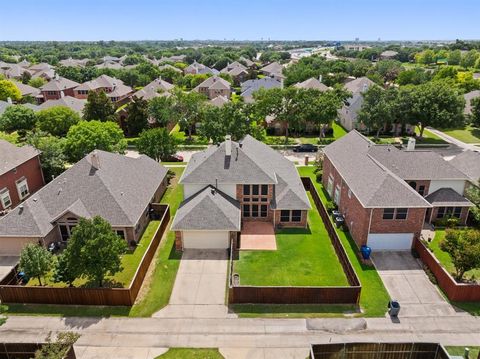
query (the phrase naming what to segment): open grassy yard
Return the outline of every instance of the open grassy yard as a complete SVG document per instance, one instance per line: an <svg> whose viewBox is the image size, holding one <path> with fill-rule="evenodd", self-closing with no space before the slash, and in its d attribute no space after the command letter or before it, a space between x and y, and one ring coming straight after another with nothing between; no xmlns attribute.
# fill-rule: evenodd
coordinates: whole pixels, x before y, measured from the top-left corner
<svg viewBox="0 0 480 359"><path fill-rule="evenodd" d="M358 251L358 247L348 232L337 230L337 232L349 258L360 280L362 287L360 301L360 305L364 316L373 317L383 316L386 311L386 305L389 299L389 295L384 286L382 281L375 268L375 267L364 264L357 255ZM313 171L315 167L297 167L301 176L311 177L320 196L323 202L327 203L330 199L327 193L324 189L321 183L317 183Z"/></svg>
<svg viewBox="0 0 480 359"><path fill-rule="evenodd" d="M327 144L344 136L347 132L341 125L334 121L332 123L333 132L333 136L328 136L320 142L318 133L314 133L310 135L306 136L296 137L292 135L288 138L288 142L285 142L285 136L266 136L265 143L269 145L285 145L308 144L316 144L314 145L323 144Z"/></svg>
<svg viewBox="0 0 480 359"><path fill-rule="evenodd" d="M196 135L192 135L191 139L188 138L188 134L183 131L180 130L180 126L177 124L170 132L170 133L173 137L177 139L178 143L182 145L206 145L208 144L208 140L200 138L200 136Z"/></svg>
<svg viewBox="0 0 480 359"><path fill-rule="evenodd" d="M169 231L160 244L155 257L153 260L155 264L151 273L147 275L146 281L134 306L128 307L73 306L59 305L23 305L19 304L3 305L0 306L0 313L4 313L8 315L38 315L61 316L103 317L116 316L148 317L168 304L178 268L180 263L181 253L176 252L174 248L174 233ZM172 179L168 188L160 202L170 204L171 218L173 219L176 211L183 198L183 193L182 186L177 183L184 169L182 168L172 168L171 171L176 175Z"/></svg>
<svg viewBox="0 0 480 359"><path fill-rule="evenodd" d="M322 220L316 209L312 209L308 212L308 229L282 229L276 233L277 251L240 251L239 258L234 265L234 271L240 275L240 285L273 286L348 286L348 282L329 238ZM314 208L314 204L309 194L310 202Z"/></svg>
<svg viewBox="0 0 480 359"><path fill-rule="evenodd" d="M428 244L429 247L433 252L435 256L440 262L445 269L449 272L453 274L455 271L455 269L449 254L443 251L440 247L440 243L444 240L446 232L443 230L437 229L435 232L435 236L433 240ZM468 279L473 277L478 280L480 277L480 269L475 269L465 273L465 278Z"/></svg>
<svg viewBox="0 0 480 359"><path fill-rule="evenodd" d="M203 349L181 348L170 348L166 353L155 358L156 359L187 359L185 358L192 359L223 359L224 357L219 353L218 349Z"/></svg>
<svg viewBox="0 0 480 359"><path fill-rule="evenodd" d="M447 129L441 129L442 132L459 140L466 143L471 143L480 144L480 128L471 126L467 126L463 128Z"/></svg>
<svg viewBox="0 0 480 359"><path fill-rule="evenodd" d="M468 347L470 350L470 358L477 358L480 353L480 347L465 346L447 346L445 348L450 355L460 356L464 356L465 347Z"/></svg>

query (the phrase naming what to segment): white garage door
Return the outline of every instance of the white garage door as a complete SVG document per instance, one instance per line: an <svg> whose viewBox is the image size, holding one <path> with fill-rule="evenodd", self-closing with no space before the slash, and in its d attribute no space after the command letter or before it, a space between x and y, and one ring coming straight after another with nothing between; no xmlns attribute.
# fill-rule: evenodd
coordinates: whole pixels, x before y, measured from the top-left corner
<svg viewBox="0 0 480 359"><path fill-rule="evenodd" d="M229 248L229 231L183 231L183 245L185 249L191 248L192 249L224 249Z"/></svg>
<svg viewBox="0 0 480 359"><path fill-rule="evenodd" d="M389 233L387 234L369 234L368 239L367 245L373 249L371 250L410 250L412 245L413 233Z"/></svg>

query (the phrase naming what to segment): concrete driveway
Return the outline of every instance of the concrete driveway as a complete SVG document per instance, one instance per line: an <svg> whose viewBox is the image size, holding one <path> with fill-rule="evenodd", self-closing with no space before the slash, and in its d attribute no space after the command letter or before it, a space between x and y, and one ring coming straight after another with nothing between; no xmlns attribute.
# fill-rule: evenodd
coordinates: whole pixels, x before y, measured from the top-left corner
<svg viewBox="0 0 480 359"><path fill-rule="evenodd" d="M228 309L225 304L226 298L226 290L228 266L228 255L227 250L210 250L188 249L184 251L168 306L154 315L156 317L166 317L219 318L227 317Z"/></svg>
<svg viewBox="0 0 480 359"><path fill-rule="evenodd" d="M19 261L19 257L17 256L0 256L0 280L4 278L10 271Z"/></svg>
<svg viewBox="0 0 480 359"><path fill-rule="evenodd" d="M447 302L445 300L435 285L433 285L422 268L420 263L407 251L387 251L373 253L373 261L391 298L399 301L401 306L400 317L431 316L468 315L456 309Z"/></svg>

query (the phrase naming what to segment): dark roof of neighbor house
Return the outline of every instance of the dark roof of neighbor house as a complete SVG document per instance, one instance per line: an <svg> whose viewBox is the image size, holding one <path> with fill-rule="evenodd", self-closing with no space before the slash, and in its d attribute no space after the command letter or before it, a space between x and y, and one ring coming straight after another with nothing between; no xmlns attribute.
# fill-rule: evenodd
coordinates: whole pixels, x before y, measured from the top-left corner
<svg viewBox="0 0 480 359"><path fill-rule="evenodd" d="M226 96L220 95L214 98L210 100L209 99L209 104L210 104L217 107L221 107L230 101L229 100Z"/></svg>
<svg viewBox="0 0 480 359"><path fill-rule="evenodd" d="M19 166L29 160L39 155L40 151L31 146L27 145L19 147L4 140L0 140L0 176L11 170Z"/></svg>
<svg viewBox="0 0 480 359"><path fill-rule="evenodd" d="M440 155L432 151L411 151L401 150L391 145L374 145L369 149L368 154L403 180L468 180L467 176L441 157Z"/></svg>
<svg viewBox="0 0 480 359"><path fill-rule="evenodd" d="M52 100L48 100L38 106L36 110L41 110L46 109L57 106L62 106L67 107L80 114L82 114L84 106L86 105L87 100L83 99L78 99L74 97L69 96L65 96L58 99Z"/></svg>
<svg viewBox="0 0 480 359"><path fill-rule="evenodd" d="M171 227L172 230L220 230L241 231L241 214L239 202L212 186L213 185L209 185L204 188L181 203L177 211Z"/></svg>
<svg viewBox="0 0 480 359"><path fill-rule="evenodd" d="M468 207L472 206L472 203L467 199L459 194L454 190L450 188L440 188L434 192L427 195L425 199L435 207L445 206Z"/></svg>
<svg viewBox="0 0 480 359"><path fill-rule="evenodd" d="M247 68L246 66L237 61L235 61L231 63L228 63L226 67L219 71L222 73L229 73L233 70L237 69L241 71L242 70L246 70Z"/></svg>
<svg viewBox="0 0 480 359"><path fill-rule="evenodd" d="M368 153L375 145L369 140L354 129L346 135L324 148L324 153L332 163L347 184L350 189L365 208L418 207L423 208L427 208L431 206L423 197L414 190L403 180Z"/></svg>
<svg viewBox="0 0 480 359"><path fill-rule="evenodd" d="M175 87L168 82L161 79L162 78L157 78L150 83L145 86L141 89L134 93L135 97L144 99L145 100L149 100L155 97L168 95L168 91L170 91Z"/></svg>
<svg viewBox="0 0 480 359"><path fill-rule="evenodd" d="M104 218L113 226L135 226L145 210L167 173L167 169L148 157L143 155L137 158L130 158L122 155L96 150L85 157L52 181L25 201L22 206L17 207L0 220L0 237L21 236L44 237L53 229L55 220L65 213L70 212L76 215L92 217L98 215Z"/></svg>
<svg viewBox="0 0 480 359"><path fill-rule="evenodd" d="M323 92L329 90L329 88L325 85L318 80L320 79L314 78L310 78L302 82L298 83L297 83L293 86L297 88L310 89L315 89L319 90Z"/></svg>
<svg viewBox="0 0 480 359"><path fill-rule="evenodd" d="M63 77L59 77L53 79L46 84L41 87L40 88L41 91L61 91L79 86L79 83L76 82L65 78Z"/></svg>
<svg viewBox="0 0 480 359"><path fill-rule="evenodd" d="M480 90L475 90L464 94L465 104L464 113L467 114L471 114L472 112L472 106L471 101L475 98L479 98L480 96Z"/></svg>
<svg viewBox="0 0 480 359"><path fill-rule="evenodd" d="M282 74L283 68L283 67L280 63L276 62L273 62L261 68L260 71L270 74Z"/></svg>
<svg viewBox="0 0 480 359"><path fill-rule="evenodd" d="M354 94L365 92L370 86L375 85L376 85L373 81L366 77L360 77L348 82L344 84L344 88Z"/></svg>
<svg viewBox="0 0 480 359"><path fill-rule="evenodd" d="M209 89L229 89L231 88L231 84L229 82L222 78L218 76L213 76L208 78L201 83L196 87L194 88L195 92L199 90L199 88L203 88L205 87Z"/></svg>
<svg viewBox="0 0 480 359"><path fill-rule="evenodd" d="M480 152L467 150L459 154L449 161L450 164L468 176L470 180L477 184L480 179Z"/></svg>
<svg viewBox="0 0 480 359"><path fill-rule="evenodd" d="M79 85L76 89L77 91L82 90L87 91L91 90L95 90L103 88L114 88L111 92L106 93L107 97L122 97L128 94L133 91L132 88L124 84L123 81L106 75L102 75L92 80Z"/></svg>
<svg viewBox="0 0 480 359"><path fill-rule="evenodd" d="M16 81L12 81L17 87L20 91L23 97L24 96L32 96L34 97L40 94L40 89L36 88L26 84Z"/></svg>
<svg viewBox="0 0 480 359"><path fill-rule="evenodd" d="M269 77L264 77L266 78L247 80L241 84L241 95L247 101L251 100L254 92L262 88L268 89L275 88L281 88L282 86L281 82L273 78Z"/></svg>
<svg viewBox="0 0 480 359"><path fill-rule="evenodd" d="M310 209L310 204L304 188L294 164L279 153L263 143L248 135L240 142L231 141L231 156L226 156L226 141L218 145L212 146L205 150L193 155L180 180L182 184L253 184L275 184L274 206L279 209Z"/></svg>

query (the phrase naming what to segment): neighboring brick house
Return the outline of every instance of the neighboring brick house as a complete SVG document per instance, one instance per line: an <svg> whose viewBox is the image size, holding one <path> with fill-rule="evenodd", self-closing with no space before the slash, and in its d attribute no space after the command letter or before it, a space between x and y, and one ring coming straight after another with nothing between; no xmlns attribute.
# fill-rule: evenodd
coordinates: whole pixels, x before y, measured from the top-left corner
<svg viewBox="0 0 480 359"><path fill-rule="evenodd" d="M235 84L238 85L248 79L249 73L246 66L245 66L237 61L230 63L224 68L219 72L226 74L227 74L231 76Z"/></svg>
<svg viewBox="0 0 480 359"><path fill-rule="evenodd" d="M242 223L246 221L264 221L272 223L275 227L306 227L308 211L311 207L306 193L294 164L282 155L261 142L248 135L240 142L234 142L227 137L226 141L217 146L211 146L206 150L193 155L180 180L183 186L184 200L177 211L171 227L176 233L176 245L178 249L191 248L229 248L231 239L235 239L242 228Z"/></svg>
<svg viewBox="0 0 480 359"><path fill-rule="evenodd" d="M300 89L313 89L318 90L322 92L329 91L327 90L331 89L321 82L321 75L320 78L310 78L302 82L298 83L295 84L294 87Z"/></svg>
<svg viewBox="0 0 480 359"><path fill-rule="evenodd" d="M218 75L219 71L213 68L210 68L206 66L195 61L193 63L188 66L184 69L184 75L188 74L197 75L203 74Z"/></svg>
<svg viewBox="0 0 480 359"><path fill-rule="evenodd" d="M283 65L277 62L273 62L261 68L259 71L266 76L273 78L279 81L284 81L282 80L286 77L283 75Z"/></svg>
<svg viewBox="0 0 480 359"><path fill-rule="evenodd" d="M74 96L74 89L80 84L76 82L62 77L57 76L46 84L40 87L40 94L36 98L38 103L42 103L49 100L57 100L64 96Z"/></svg>
<svg viewBox="0 0 480 359"><path fill-rule="evenodd" d="M216 76L212 76L207 79L201 83L196 87L193 90L198 92L206 96L210 100L215 98L219 96L223 96L230 99L231 93L231 86L229 82L220 77Z"/></svg>
<svg viewBox="0 0 480 359"><path fill-rule="evenodd" d="M171 92L174 88L174 85L164 80L163 81L161 77L154 80L150 83L144 86L144 87L133 94L133 97L140 98L145 100L149 100L155 97L164 96L170 96Z"/></svg>
<svg viewBox="0 0 480 359"><path fill-rule="evenodd" d="M419 236L426 223L433 223L447 216L458 217L461 224L465 224L469 208L473 205L464 197L465 183L468 178L437 154L430 151L404 151L390 145L376 145L358 132L354 130L345 136L324 148L323 177L323 185L344 216L346 225L358 245L367 244L375 250L397 250L410 249L414 238Z"/></svg>
<svg viewBox="0 0 480 359"><path fill-rule="evenodd" d="M117 103L122 101L128 97L129 95L133 93L133 89L131 87L124 85L123 81L106 75L102 75L90 81L84 83L75 88L73 96L79 99L87 99L89 91L104 91L111 101Z"/></svg>
<svg viewBox="0 0 480 359"><path fill-rule="evenodd" d="M44 183L44 179L39 158L40 152L32 146L28 146L18 147L4 140L0 140L0 216L15 208L18 204L43 187Z"/></svg>
<svg viewBox="0 0 480 359"><path fill-rule="evenodd" d="M23 247L28 243L41 243L46 246L53 241L68 241L73 229L78 223L79 218L91 218L98 215L109 222L116 233L130 242L139 240L149 221L150 203L158 203L168 184L167 169L148 157L143 155L137 158L132 158L117 154L96 150L85 157L30 197L19 206L0 219L0 253L7 255L18 255Z"/></svg>
<svg viewBox="0 0 480 359"><path fill-rule="evenodd" d="M278 88L282 88L283 84L282 82L270 77L264 77L266 78L247 80L241 84L241 95L246 103L254 103L253 93L257 91L262 88L265 89Z"/></svg>
<svg viewBox="0 0 480 359"><path fill-rule="evenodd" d="M35 110L41 110L59 106L67 107L76 112L81 116L83 115L83 110L85 105L87 101L83 99L78 99L74 97L68 96L64 96L59 99L46 101L39 105Z"/></svg>

